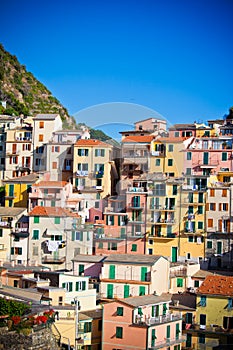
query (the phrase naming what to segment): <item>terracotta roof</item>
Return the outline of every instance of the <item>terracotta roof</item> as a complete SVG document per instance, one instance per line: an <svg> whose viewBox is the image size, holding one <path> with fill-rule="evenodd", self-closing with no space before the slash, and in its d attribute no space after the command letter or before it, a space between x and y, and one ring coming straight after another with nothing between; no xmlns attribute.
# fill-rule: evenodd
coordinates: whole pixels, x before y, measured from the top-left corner
<svg viewBox="0 0 233 350"><path fill-rule="evenodd" d="M204 281L200 287L197 291L198 294L221 295L224 296L233 296L233 277L225 276L207 276Z"/></svg>
<svg viewBox="0 0 233 350"><path fill-rule="evenodd" d="M62 208L58 207L45 207L35 206L29 214L29 216L33 216L56 217L68 217L66 216L73 217L80 217L79 214L73 212L67 209Z"/></svg>
<svg viewBox="0 0 233 350"><path fill-rule="evenodd" d="M154 138L154 136L148 135L141 136L137 136L131 135L133 136L128 136L123 139L122 142L123 143L131 142L142 143L150 143Z"/></svg>
<svg viewBox="0 0 233 350"><path fill-rule="evenodd" d="M63 187L67 184L69 183L65 181L40 181L40 182L34 185L33 187L47 187L45 188L50 187Z"/></svg>
<svg viewBox="0 0 233 350"><path fill-rule="evenodd" d="M112 146L108 144L99 140L93 139L79 139L75 144L75 146L80 146L95 147L95 146L102 147L110 147Z"/></svg>

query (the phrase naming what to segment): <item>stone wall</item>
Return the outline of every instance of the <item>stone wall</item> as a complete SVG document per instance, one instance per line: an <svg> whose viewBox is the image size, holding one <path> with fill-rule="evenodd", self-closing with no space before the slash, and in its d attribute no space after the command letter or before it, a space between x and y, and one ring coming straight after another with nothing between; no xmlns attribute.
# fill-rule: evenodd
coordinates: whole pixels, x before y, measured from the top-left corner
<svg viewBox="0 0 233 350"><path fill-rule="evenodd" d="M58 344L52 332L51 327L33 329L29 335L25 335L14 331L8 331L8 327L0 327L0 350L55 350L59 350L62 348Z"/></svg>

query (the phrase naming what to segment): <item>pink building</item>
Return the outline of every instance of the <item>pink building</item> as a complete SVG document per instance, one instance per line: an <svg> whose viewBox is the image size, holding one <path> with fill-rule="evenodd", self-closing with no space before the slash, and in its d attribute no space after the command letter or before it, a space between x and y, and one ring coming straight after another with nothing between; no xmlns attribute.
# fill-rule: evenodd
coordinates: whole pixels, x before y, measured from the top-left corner
<svg viewBox="0 0 233 350"><path fill-rule="evenodd" d="M123 300L121 299L103 305L103 327L102 350L122 349L126 350L131 349L138 350L140 349L147 350L161 349L180 350L182 341L182 317L180 312L171 314L169 310L169 304L171 301L171 295L167 294L162 294L161 296L151 295L135 297L131 297Z"/></svg>

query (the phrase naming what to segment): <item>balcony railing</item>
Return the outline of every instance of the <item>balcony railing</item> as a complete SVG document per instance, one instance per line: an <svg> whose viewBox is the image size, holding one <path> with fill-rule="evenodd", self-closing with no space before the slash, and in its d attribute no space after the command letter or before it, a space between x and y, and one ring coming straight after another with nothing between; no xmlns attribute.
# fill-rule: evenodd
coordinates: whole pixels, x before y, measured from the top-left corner
<svg viewBox="0 0 233 350"><path fill-rule="evenodd" d="M43 263L46 264L61 264L65 262L66 260L66 256L60 257L44 256L42 258L42 265Z"/></svg>
<svg viewBox="0 0 233 350"><path fill-rule="evenodd" d="M139 193L147 192L147 189L143 187L128 187L127 191L130 192L141 192Z"/></svg>
<svg viewBox="0 0 233 350"><path fill-rule="evenodd" d="M161 348L169 347L176 344L180 344L186 342L186 336L180 336L177 338L166 338L162 341L155 342L154 346L147 348L150 350L163 349Z"/></svg>

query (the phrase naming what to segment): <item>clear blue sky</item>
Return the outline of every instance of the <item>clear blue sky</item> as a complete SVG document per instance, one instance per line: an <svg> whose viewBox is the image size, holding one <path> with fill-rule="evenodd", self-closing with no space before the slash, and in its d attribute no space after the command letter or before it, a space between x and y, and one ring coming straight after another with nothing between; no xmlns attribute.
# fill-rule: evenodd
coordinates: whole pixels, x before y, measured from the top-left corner
<svg viewBox="0 0 233 350"><path fill-rule="evenodd" d="M108 122L131 123L139 119L132 110L127 117L109 112L107 119L100 114L91 117L84 113L86 120L79 120L84 117L81 111L95 105L116 102L139 105L158 112L171 123L193 122L223 116L233 104L233 47L232 43L233 33L233 0L121 0L115 1L63 0L42 0L38 1L28 0L3 0L1 4L0 41L7 51L17 56L20 62L26 66L60 101L68 110L71 115L77 115L77 120L93 126ZM150 113L145 112L140 119L149 117Z"/></svg>

